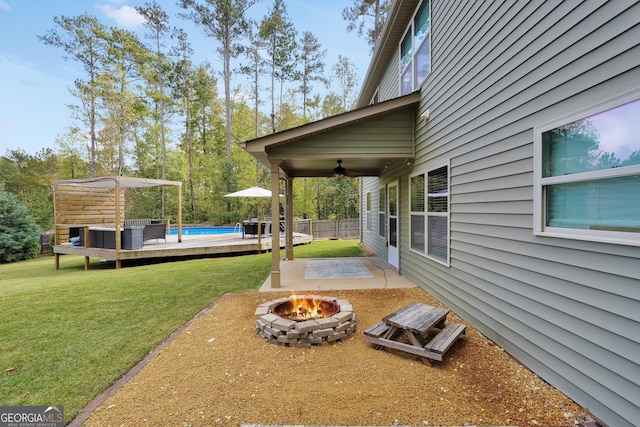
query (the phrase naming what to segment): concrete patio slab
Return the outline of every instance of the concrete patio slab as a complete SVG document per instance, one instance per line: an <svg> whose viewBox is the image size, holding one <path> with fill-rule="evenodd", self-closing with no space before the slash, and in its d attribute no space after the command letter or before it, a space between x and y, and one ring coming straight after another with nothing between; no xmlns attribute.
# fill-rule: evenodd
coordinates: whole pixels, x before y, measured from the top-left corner
<svg viewBox="0 0 640 427"><path fill-rule="evenodd" d="M283 260L280 264L280 272L281 288L271 288L271 280L269 276L260 289L261 292L279 291L324 290L347 290L389 288L410 288L418 286L398 273L396 269L380 258L375 256L352 258L299 258L292 260ZM343 260L357 260L361 261L373 277L365 278L350 277L347 271L335 278L327 279L305 279L305 275L309 261L316 262L322 261L326 262L327 268L331 268Z"/></svg>

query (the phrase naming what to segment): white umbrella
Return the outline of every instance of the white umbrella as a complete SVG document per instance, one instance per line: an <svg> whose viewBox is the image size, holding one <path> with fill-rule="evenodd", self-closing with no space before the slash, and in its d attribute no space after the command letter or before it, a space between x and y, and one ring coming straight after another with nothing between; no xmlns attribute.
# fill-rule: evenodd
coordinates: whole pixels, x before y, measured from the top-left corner
<svg viewBox="0 0 640 427"><path fill-rule="evenodd" d="M240 197L257 198L272 197L272 192L263 188L256 186L254 186L249 188L235 192L231 193L225 195L225 197ZM256 212L256 218L258 215L258 205L255 206ZM282 194L280 197L284 197Z"/></svg>
<svg viewBox="0 0 640 427"><path fill-rule="evenodd" d="M272 197L272 192L257 186L254 186L249 188L232 193L226 194L225 197ZM280 197L284 197L281 194Z"/></svg>

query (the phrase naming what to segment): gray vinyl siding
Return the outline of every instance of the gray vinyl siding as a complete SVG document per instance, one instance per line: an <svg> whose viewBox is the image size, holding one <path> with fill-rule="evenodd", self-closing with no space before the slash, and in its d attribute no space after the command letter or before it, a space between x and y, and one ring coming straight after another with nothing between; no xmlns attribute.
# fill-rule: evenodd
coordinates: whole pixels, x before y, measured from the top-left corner
<svg viewBox="0 0 640 427"><path fill-rule="evenodd" d="M403 110L388 113L382 119L355 124L349 127L339 128L308 138L303 141L280 145L270 149L270 155L275 158L293 158L301 156L314 157L324 157L328 151L338 158L344 158L376 154L382 156L392 153L397 156L410 157L413 153L413 118Z"/></svg>
<svg viewBox="0 0 640 427"><path fill-rule="evenodd" d="M379 190L380 186L378 178L366 178L362 178L362 202L361 211L364 214L361 216L362 222L361 226L363 243L377 254L385 260L387 257L386 239L379 236ZM366 222L366 196L367 192L371 192L371 217L372 223L371 232L367 231Z"/></svg>
<svg viewBox="0 0 640 427"><path fill-rule="evenodd" d="M416 122L416 158L412 170L425 172L430 168L450 161L450 268L410 250L408 173L402 176L400 186L400 220L401 226L400 273L415 281L550 383L612 426L635 426L640 416L640 247L535 236L533 232L533 126L571 113L640 85L640 4L632 1L598 2L551 1L481 2L456 2L432 0L432 70L422 88L421 110L430 109L430 119ZM388 87L398 64L391 64L380 87ZM366 185L372 187L377 199L377 179ZM385 173L380 181L391 179Z"/></svg>
<svg viewBox="0 0 640 427"><path fill-rule="evenodd" d="M400 96L399 60L399 47L393 56L394 60L389 65L382 80L379 85L379 100L380 102L398 97Z"/></svg>

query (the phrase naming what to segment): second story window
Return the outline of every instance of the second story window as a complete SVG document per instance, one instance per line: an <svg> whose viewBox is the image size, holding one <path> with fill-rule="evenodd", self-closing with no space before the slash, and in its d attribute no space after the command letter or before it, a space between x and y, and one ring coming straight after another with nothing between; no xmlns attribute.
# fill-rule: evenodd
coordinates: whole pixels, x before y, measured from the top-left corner
<svg viewBox="0 0 640 427"><path fill-rule="evenodd" d="M420 86L430 71L430 0L423 0L416 12L400 44L400 76L401 96L412 92Z"/></svg>

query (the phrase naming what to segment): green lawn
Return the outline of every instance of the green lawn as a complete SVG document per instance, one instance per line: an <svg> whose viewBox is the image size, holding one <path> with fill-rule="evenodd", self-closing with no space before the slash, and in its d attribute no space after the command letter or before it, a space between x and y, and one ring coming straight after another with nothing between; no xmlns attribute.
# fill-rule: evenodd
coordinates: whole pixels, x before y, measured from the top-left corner
<svg viewBox="0 0 640 427"><path fill-rule="evenodd" d="M0 367L2 374L0 381L0 405L64 405L66 422L74 418L83 407L117 380L175 330L225 293L258 289L270 272L271 253L235 257L192 260L122 268L116 271L112 266L93 262L90 271L84 271L84 257L61 256L61 268L56 272L53 257L43 257L33 260L0 265ZM294 249L294 257L339 257L364 255L356 240L316 241Z"/></svg>

